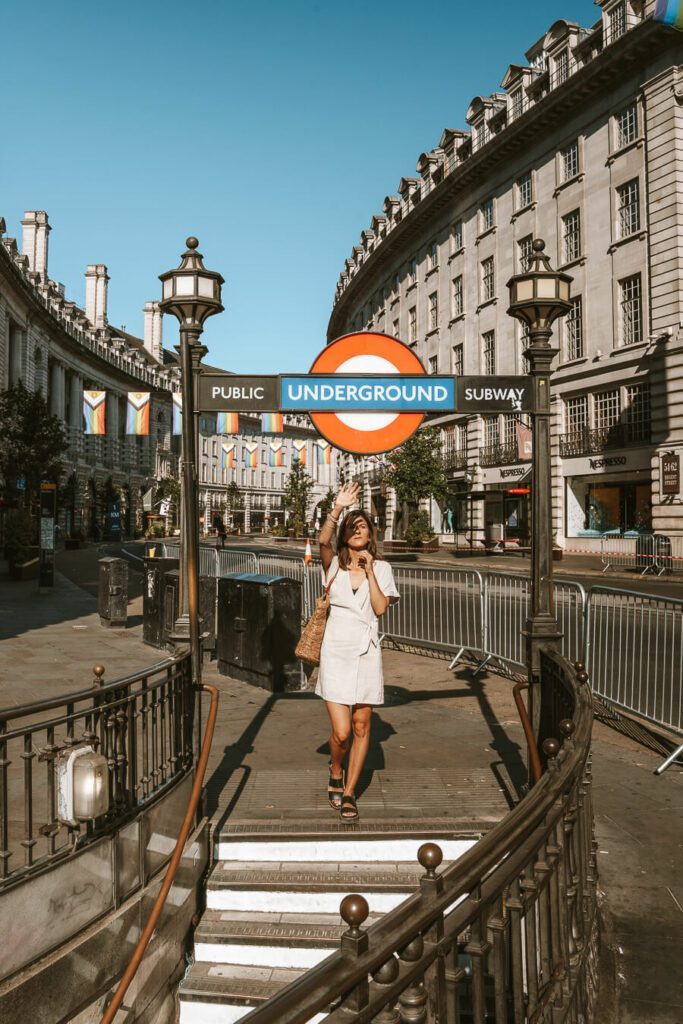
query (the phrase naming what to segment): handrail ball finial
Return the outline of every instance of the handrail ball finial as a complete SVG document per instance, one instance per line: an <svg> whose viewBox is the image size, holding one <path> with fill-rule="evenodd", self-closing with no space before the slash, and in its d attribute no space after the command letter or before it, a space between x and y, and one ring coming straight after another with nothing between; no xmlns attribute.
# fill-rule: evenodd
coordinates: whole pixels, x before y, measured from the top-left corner
<svg viewBox="0 0 683 1024"><path fill-rule="evenodd" d="M418 850L417 858L420 864L426 870L426 877L431 879L436 877L436 870L443 861L443 853L440 847L434 843L424 843Z"/></svg>
<svg viewBox="0 0 683 1024"><path fill-rule="evenodd" d="M560 743L555 738L547 738L543 743L543 750L546 756L550 759L554 759L560 751Z"/></svg>
<svg viewBox="0 0 683 1024"><path fill-rule="evenodd" d="M367 901L361 894L349 894L342 901L340 905L340 914L345 923L349 926L350 935L357 936L360 932L360 926L367 918L369 914L369 906Z"/></svg>

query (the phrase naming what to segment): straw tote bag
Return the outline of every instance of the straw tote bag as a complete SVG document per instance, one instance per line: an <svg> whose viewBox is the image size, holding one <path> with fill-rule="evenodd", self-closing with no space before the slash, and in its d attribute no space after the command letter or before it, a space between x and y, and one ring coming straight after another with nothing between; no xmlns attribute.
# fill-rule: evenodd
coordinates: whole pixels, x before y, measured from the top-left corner
<svg viewBox="0 0 683 1024"><path fill-rule="evenodd" d="M318 666L320 662L321 647L330 606L329 591L336 578L337 572L318 599L312 614L303 628L301 635L295 650L295 657L301 661L314 666Z"/></svg>

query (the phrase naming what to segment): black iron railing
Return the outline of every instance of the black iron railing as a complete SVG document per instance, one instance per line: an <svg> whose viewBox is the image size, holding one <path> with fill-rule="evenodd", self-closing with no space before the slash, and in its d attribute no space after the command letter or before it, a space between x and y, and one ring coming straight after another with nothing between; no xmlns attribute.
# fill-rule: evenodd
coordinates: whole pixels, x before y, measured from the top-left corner
<svg viewBox="0 0 683 1024"><path fill-rule="evenodd" d="M496 466L517 463L521 461L519 454L519 450L517 442L506 444L497 444L481 447L479 450L479 462L481 466Z"/></svg>
<svg viewBox="0 0 683 1024"><path fill-rule="evenodd" d="M635 423L625 423L599 428L585 428L581 430L567 433L560 436L560 455L564 457L588 454L597 454L610 449L649 443L651 434L651 428L649 420Z"/></svg>
<svg viewBox="0 0 683 1024"><path fill-rule="evenodd" d="M0 889L120 824L161 793L167 786L192 769L195 699L192 687L189 654L154 665L142 672L106 684L102 666L95 666L93 686L74 693L0 711ZM109 813L80 827L58 820L56 763L61 754L85 743L107 758L109 777Z"/></svg>
<svg viewBox="0 0 683 1024"><path fill-rule="evenodd" d="M590 692L582 665L573 666L554 651L543 651L541 662L544 687L559 687L560 696L547 702L544 725L550 730L543 747L548 766L541 779L511 813L456 862L437 875L443 854L435 844L424 844L417 856L425 871L418 892L366 930L361 929L370 909L362 896L352 895L342 901L341 914L348 927L341 940L341 949L244 1019L251 1024L297 1024L325 1011L327 1024L422 1024L437 1020L442 1024L552 1022L556 1024L594 1020L597 969L596 858L591 800L590 747L592 716Z"/></svg>
<svg viewBox="0 0 683 1024"><path fill-rule="evenodd" d="M447 449L442 451L441 456L442 466L447 470L463 470L467 468L468 459L466 450Z"/></svg>

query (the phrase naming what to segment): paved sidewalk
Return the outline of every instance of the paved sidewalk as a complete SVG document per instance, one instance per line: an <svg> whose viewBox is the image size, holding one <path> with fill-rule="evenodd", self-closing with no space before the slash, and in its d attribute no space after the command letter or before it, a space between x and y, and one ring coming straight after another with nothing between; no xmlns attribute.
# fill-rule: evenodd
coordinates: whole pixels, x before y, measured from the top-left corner
<svg viewBox="0 0 683 1024"><path fill-rule="evenodd" d="M387 820L447 819L474 830L486 828L506 812L525 774L522 735L507 680L489 673L475 680L465 665L450 673L444 660L385 651L387 704L375 714L371 750L359 804L364 823L380 825ZM602 992L619 992L617 1015L599 1014L600 1024L681 1024L683 1020L683 886L680 879L683 848L683 769L675 764L660 778L652 774L660 758L626 738L596 723L594 734L594 798L599 869L614 963L603 963ZM323 703L310 694L273 695L217 674L214 664L206 669L206 679L217 682L221 695L218 726L208 774L207 808L216 822L240 823L255 828L274 823L334 819L325 799L327 725ZM38 595L36 582L16 584L0 573L0 705L9 706L89 685L93 663L104 663L109 680L155 662L161 653L141 643L140 597L131 602L129 629L105 630L99 624L94 596L98 550L60 553L58 566L89 589L90 594L58 573L53 595Z"/></svg>

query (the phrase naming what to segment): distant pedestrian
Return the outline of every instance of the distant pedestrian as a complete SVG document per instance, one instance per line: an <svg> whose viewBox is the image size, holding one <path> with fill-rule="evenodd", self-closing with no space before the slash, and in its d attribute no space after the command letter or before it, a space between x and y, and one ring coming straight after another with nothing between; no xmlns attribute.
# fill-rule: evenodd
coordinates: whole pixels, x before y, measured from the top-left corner
<svg viewBox="0 0 683 1024"><path fill-rule="evenodd" d="M223 518L219 513L214 516L213 524L216 531L217 538L219 539L221 548L224 548L226 535L226 529Z"/></svg>
<svg viewBox="0 0 683 1024"><path fill-rule="evenodd" d="M349 511L340 523L341 514L357 502L359 486L351 483L341 489L319 535L320 553L325 584L329 587L330 611L322 643L316 693L324 699L331 724L328 798L332 807L339 810L342 820L351 821L358 819L355 791L368 751L373 706L384 704L382 663L378 632L378 618L399 598L390 564L376 559L376 529L370 517L361 510ZM336 556L333 547L333 536L337 527ZM347 773L342 766L348 752Z"/></svg>

